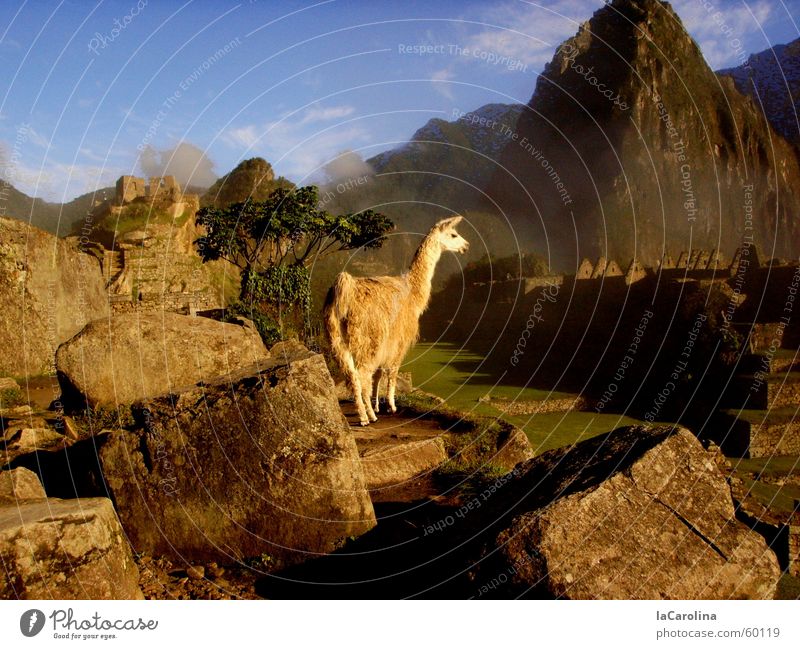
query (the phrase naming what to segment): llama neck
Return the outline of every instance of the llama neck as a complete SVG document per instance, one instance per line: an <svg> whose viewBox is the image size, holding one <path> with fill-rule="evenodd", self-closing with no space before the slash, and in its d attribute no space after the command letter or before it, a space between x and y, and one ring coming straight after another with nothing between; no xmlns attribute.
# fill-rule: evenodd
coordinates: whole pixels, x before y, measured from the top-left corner
<svg viewBox="0 0 800 649"><path fill-rule="evenodd" d="M430 299L432 278L437 264L441 255L441 249L436 240L432 236L428 236L419 247L411 264L408 276L410 287L410 296L411 306L421 313L427 306Z"/></svg>

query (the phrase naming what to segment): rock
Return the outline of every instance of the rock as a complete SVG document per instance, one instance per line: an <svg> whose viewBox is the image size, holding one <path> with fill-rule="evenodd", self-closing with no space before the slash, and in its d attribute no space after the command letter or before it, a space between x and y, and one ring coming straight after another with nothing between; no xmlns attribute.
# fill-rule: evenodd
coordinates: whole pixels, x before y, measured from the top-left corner
<svg viewBox="0 0 800 649"><path fill-rule="evenodd" d="M12 378L8 377L2 377L0 380L0 392L7 391L19 391L20 387L16 381Z"/></svg>
<svg viewBox="0 0 800 649"><path fill-rule="evenodd" d="M223 576L225 572L224 568L220 567L216 562L212 562L208 564L206 571L210 578L217 579Z"/></svg>
<svg viewBox="0 0 800 649"><path fill-rule="evenodd" d="M26 404L18 406L0 409L0 417L7 419L11 419L30 416L33 412L30 406Z"/></svg>
<svg viewBox="0 0 800 649"><path fill-rule="evenodd" d="M267 554L274 569L335 550L349 537L360 535L376 524L355 442L333 395L333 383L322 356L303 350L288 358L278 357L202 385L139 403L132 408L139 428L110 432L76 443L69 450L67 463L73 473L95 460L103 476L93 481L75 477L74 484L102 484L113 499L126 533L137 551L195 562L216 561L224 563Z"/></svg>
<svg viewBox="0 0 800 649"><path fill-rule="evenodd" d="M80 432L74 420L70 416L64 415L60 419L60 431L67 437L73 440L78 440L80 437Z"/></svg>
<svg viewBox="0 0 800 649"><path fill-rule="evenodd" d="M384 444L365 450L361 458L368 489L373 490L398 486L420 475L431 471L446 461L448 457L445 445L440 436L428 439L407 441L393 444Z"/></svg>
<svg viewBox="0 0 800 649"><path fill-rule="evenodd" d="M16 431L6 442L9 449L17 449L26 451L31 451L39 449L46 449L63 442L65 438L61 434L54 430L49 428L23 428Z"/></svg>
<svg viewBox="0 0 800 649"><path fill-rule="evenodd" d="M38 477L35 473L27 469L21 467L8 471L0 471L0 508L6 503L15 503L21 500L38 499L46 498L46 494Z"/></svg>
<svg viewBox="0 0 800 649"><path fill-rule="evenodd" d="M298 353L301 353L307 351L306 347L296 338L281 341L273 345L269 350L270 356L274 357L285 362Z"/></svg>
<svg viewBox="0 0 800 649"><path fill-rule="evenodd" d="M204 579L205 575L205 570L203 566L192 566L187 569L187 575L190 579L195 580L200 580Z"/></svg>
<svg viewBox="0 0 800 649"><path fill-rule="evenodd" d="M138 584L138 571L110 500L104 497L76 500L30 500L11 505L0 506L0 560L5 572L5 579L0 580L0 599L143 599Z"/></svg>
<svg viewBox="0 0 800 649"><path fill-rule="evenodd" d="M132 314L116 315L112 319L92 322L73 338L59 347L56 356L56 363L65 406L80 408L85 402L91 406L127 404L221 376L244 366L264 360L268 353L256 331L251 328L204 318L167 313Z"/></svg>
<svg viewBox="0 0 800 649"><path fill-rule="evenodd" d="M534 457L534 453L529 440L525 432L518 428L514 427L510 427L505 433L500 435L497 441L497 450L489 452L486 459L488 463L495 465L510 471L520 463L528 460Z"/></svg>
<svg viewBox="0 0 800 649"><path fill-rule="evenodd" d="M73 336L89 321L107 316L109 306L99 259L82 251L77 240L59 238L21 221L0 216L0 304L4 305L0 313L0 347L5 353L0 356L0 373L16 376L31 376L50 373L53 368L53 360L56 347Z"/></svg>
<svg viewBox="0 0 800 649"><path fill-rule="evenodd" d="M509 503L523 502L495 539L496 560L488 559L480 573L481 594L488 594L492 581L506 584L505 595L547 596L576 599L714 599L743 598L772 599L781 573L775 556L762 537L735 519L731 493L713 455L705 451L691 432L683 428L641 426L617 430L566 449L553 450L517 467L518 477L508 483L506 494Z"/></svg>

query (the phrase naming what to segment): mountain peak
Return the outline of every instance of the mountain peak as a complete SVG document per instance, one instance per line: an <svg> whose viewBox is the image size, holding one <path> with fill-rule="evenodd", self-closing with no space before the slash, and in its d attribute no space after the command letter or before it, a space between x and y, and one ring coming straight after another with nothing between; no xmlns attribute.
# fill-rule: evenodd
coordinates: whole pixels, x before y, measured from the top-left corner
<svg viewBox="0 0 800 649"><path fill-rule="evenodd" d="M576 238L580 256L610 256L626 261L633 257L655 264L666 249L720 248L730 256L748 235L776 254L794 256L800 247L799 200L790 189L800 183L800 169L792 148L773 132L751 102L713 73L670 4L656 0L615 0L598 10L573 36L560 45L538 80L534 94L518 123L519 135L529 146L509 142L489 191L505 210L540 221L542 242L563 252L565 264L574 264ZM751 189L758 218L743 219L744 187Z"/></svg>
<svg viewBox="0 0 800 649"><path fill-rule="evenodd" d="M743 65L718 71L718 75L731 78L740 92L753 98L756 106L763 109L775 129L788 140L796 145L800 146L800 127L797 116L800 109L800 38L787 44L779 45L758 53L751 54Z"/></svg>

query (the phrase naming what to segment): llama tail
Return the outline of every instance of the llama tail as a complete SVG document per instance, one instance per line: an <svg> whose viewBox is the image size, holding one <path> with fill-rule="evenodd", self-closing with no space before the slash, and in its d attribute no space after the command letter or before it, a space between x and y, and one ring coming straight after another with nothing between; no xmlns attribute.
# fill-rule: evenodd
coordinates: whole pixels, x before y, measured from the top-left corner
<svg viewBox="0 0 800 649"><path fill-rule="evenodd" d="M350 300L354 290L354 278L346 272L341 272L328 292L323 311L325 329L331 346L331 350L334 358L346 375L355 374L356 370L354 360L348 346L342 324L348 315Z"/></svg>

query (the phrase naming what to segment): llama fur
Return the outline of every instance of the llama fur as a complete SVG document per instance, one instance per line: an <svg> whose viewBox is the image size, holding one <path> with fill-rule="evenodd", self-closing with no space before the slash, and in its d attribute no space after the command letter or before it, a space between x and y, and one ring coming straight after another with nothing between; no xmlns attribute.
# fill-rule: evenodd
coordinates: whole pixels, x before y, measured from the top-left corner
<svg viewBox="0 0 800 649"><path fill-rule="evenodd" d="M387 400L390 412L396 412L395 393L399 368L409 349L417 341L419 330L419 319L430 301L432 277L441 254L446 251L465 253L470 244L454 230L463 217L456 216L438 222L430 231L417 250L408 271L404 275L357 278L345 272L340 273L328 293L323 312L325 327L333 356L345 375L347 383L353 394L361 425L365 426L377 419L376 412L379 408L379 375L386 371L388 388Z"/></svg>

